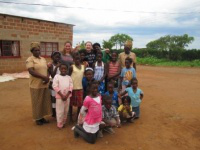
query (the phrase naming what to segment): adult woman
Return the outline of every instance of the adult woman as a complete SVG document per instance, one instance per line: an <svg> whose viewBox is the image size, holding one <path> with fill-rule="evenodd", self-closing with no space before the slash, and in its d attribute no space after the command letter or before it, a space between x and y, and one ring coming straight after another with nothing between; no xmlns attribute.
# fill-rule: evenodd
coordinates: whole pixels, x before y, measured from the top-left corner
<svg viewBox="0 0 200 150"><path fill-rule="evenodd" d="M45 121L44 116L53 114L52 113L51 109L50 92L48 88L49 77L47 71L47 65L46 60L42 57L40 55L40 44L36 42L32 42L34 43L31 43L31 48L30 50L32 54L32 56L27 59L26 62L26 66L29 72L30 76L29 83L31 96L32 104L33 119L35 120L37 125L44 125L42 124L47 123L50 122L46 120Z"/></svg>
<svg viewBox="0 0 200 150"><path fill-rule="evenodd" d="M93 51L92 47L92 43L89 41L85 43L86 54L85 55L86 60L88 63L90 68L91 67L92 69L93 65L94 61L95 63L96 58L95 53Z"/></svg>
<svg viewBox="0 0 200 150"><path fill-rule="evenodd" d="M68 69L70 65L71 66L73 63L73 57L71 56L72 50L72 46L71 42L67 41L68 42L65 42L63 51L61 53L61 63L67 64L68 65Z"/></svg>

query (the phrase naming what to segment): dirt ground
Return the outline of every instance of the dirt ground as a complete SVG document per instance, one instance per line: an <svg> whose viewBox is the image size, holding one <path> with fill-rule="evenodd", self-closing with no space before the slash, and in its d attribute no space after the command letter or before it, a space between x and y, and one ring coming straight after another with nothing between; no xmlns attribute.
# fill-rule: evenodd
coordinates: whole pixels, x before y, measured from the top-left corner
<svg viewBox="0 0 200 150"><path fill-rule="evenodd" d="M144 92L144 98L141 104L141 118L132 124L126 124L119 128L115 129L116 133L114 135L104 134L103 138L97 140L96 145L87 144L82 138L75 139L71 130L72 124L68 124L66 128L59 130L57 129L55 120L49 117L51 123L43 126L36 126L32 119L32 114L30 97L28 83L28 79L18 79L10 82L0 83L0 150L7 150L15 149L22 150L56 150L60 149L75 150L115 150L195 150L200 150L200 69L194 68L181 68L138 66L137 75L139 82L139 86Z"/></svg>

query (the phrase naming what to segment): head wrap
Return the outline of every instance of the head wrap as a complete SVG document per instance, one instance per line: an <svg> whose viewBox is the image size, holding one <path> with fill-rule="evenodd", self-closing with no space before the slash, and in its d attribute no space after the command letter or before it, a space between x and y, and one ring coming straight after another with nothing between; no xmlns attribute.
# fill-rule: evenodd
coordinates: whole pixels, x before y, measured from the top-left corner
<svg viewBox="0 0 200 150"><path fill-rule="evenodd" d="M127 40L124 44L125 47L132 48L133 42L131 40Z"/></svg>
<svg viewBox="0 0 200 150"><path fill-rule="evenodd" d="M34 48L40 48L40 43L38 42L32 42L30 46L30 48L31 52Z"/></svg>

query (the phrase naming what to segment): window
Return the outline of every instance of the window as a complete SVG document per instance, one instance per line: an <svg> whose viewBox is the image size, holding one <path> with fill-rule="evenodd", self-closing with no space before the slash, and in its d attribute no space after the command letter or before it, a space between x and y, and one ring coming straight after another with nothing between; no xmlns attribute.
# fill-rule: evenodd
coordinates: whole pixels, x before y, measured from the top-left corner
<svg viewBox="0 0 200 150"><path fill-rule="evenodd" d="M58 43L50 42L41 42L41 56L47 56L47 57L51 56L52 52L54 51L58 51Z"/></svg>
<svg viewBox="0 0 200 150"><path fill-rule="evenodd" d="M2 40L1 40L0 41L0 57L19 57L20 55L20 46L19 41Z"/></svg>

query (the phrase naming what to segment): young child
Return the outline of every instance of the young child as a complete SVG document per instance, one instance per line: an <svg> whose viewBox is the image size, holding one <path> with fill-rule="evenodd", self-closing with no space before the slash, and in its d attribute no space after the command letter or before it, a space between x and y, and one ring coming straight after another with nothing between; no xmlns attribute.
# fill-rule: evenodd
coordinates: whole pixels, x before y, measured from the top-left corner
<svg viewBox="0 0 200 150"><path fill-rule="evenodd" d="M119 107L118 110L120 117L120 119L122 122L125 121L132 123L135 115L135 112L132 111L131 100L132 99L128 96L124 96L123 98L122 96L122 103Z"/></svg>
<svg viewBox="0 0 200 150"><path fill-rule="evenodd" d="M118 53L115 51L114 50L111 54L111 61L107 63L107 71L108 69L107 74L107 78L108 82L113 82L114 84L114 88L116 88L117 90L118 86L118 79L121 72L121 66L117 60L118 58Z"/></svg>
<svg viewBox="0 0 200 150"><path fill-rule="evenodd" d="M85 53L86 50L84 49L82 49L78 52L80 53L81 63L82 64L86 67L85 68L89 66L88 62L87 62L85 57L86 53L85 55L86 51Z"/></svg>
<svg viewBox="0 0 200 150"><path fill-rule="evenodd" d="M56 51L53 51L51 55L52 63L49 63L48 66L48 73L49 73L51 77L51 81L50 82L49 87L51 91L51 95L52 107L52 117L56 117L56 103L55 92L52 87L53 79L56 74L60 74L60 70L58 69L60 65L60 60L61 56L60 52Z"/></svg>
<svg viewBox="0 0 200 150"><path fill-rule="evenodd" d="M106 76L106 65L104 65L104 63L102 61L102 54L100 51L98 54L97 52L96 59L97 60L93 66L94 70L94 79L98 81L99 83L99 92L100 94L104 94L105 90L105 82L104 80Z"/></svg>
<svg viewBox="0 0 200 150"><path fill-rule="evenodd" d="M142 90L138 88L138 80L135 78L134 77L131 81L131 87L126 88L124 92L119 95L119 97L120 97L126 94L127 92L128 94L128 95L131 99L131 101L132 111L136 113L135 118L136 119L138 119L140 116L140 106L141 100L142 100L144 95Z"/></svg>
<svg viewBox="0 0 200 150"><path fill-rule="evenodd" d="M76 54L75 52L73 56L74 62L74 64L72 65L70 70L72 71L71 77L73 82L73 86L72 97L70 99L70 106L69 110L70 116L70 120L73 121L72 114L73 110L73 106L79 107L77 109L77 117L78 119L78 115L83 102L83 90L82 81L84 73L85 68L84 65L81 64L80 59L81 61L80 56L80 55L77 51Z"/></svg>
<svg viewBox="0 0 200 150"><path fill-rule="evenodd" d="M118 92L116 91L114 91L114 83L113 82L109 82L107 85L107 90L108 90L105 94L105 95L109 95L112 99L112 105L115 106L116 110L119 106L119 102L120 103L118 100Z"/></svg>
<svg viewBox="0 0 200 150"><path fill-rule="evenodd" d="M83 91L84 95L83 93L83 98L85 98L88 94L89 96L89 84L95 80L94 77L94 72L92 68L86 68L84 74L85 78L84 76L82 80Z"/></svg>
<svg viewBox="0 0 200 150"><path fill-rule="evenodd" d="M56 110L57 122L57 126L59 129L63 128L66 122L67 118L68 110L69 108L70 98L69 98L71 95L73 87L73 82L70 76L67 75L67 69L68 71L67 64L61 64L60 67L60 71L61 73L56 75L53 80L53 88L56 92Z"/></svg>
<svg viewBox="0 0 200 150"><path fill-rule="evenodd" d="M86 110L87 112L87 113L84 119L83 126L82 128L80 125L76 125L74 129L74 134L75 138L76 138L80 136L84 138L87 142L93 144L96 142L98 130L99 130L99 126L101 122L102 118L102 111L101 100L101 96L98 92L98 86L96 82L97 81L95 81L90 84L90 95L86 96L85 101L84 99L83 105L80 112L80 115L84 115Z"/></svg>
<svg viewBox="0 0 200 150"><path fill-rule="evenodd" d="M115 107L115 106L112 105L112 97L108 95L105 95L103 98L104 105L102 107L102 113L103 111L102 119L105 124L104 130L111 134L115 133L113 129L111 128L117 126L118 127L122 126L120 124L120 120L119 115Z"/></svg>
<svg viewBox="0 0 200 150"><path fill-rule="evenodd" d="M125 59L125 65L126 67L122 69L120 77L120 87L119 85L120 91L122 88L122 92L128 87L132 78L136 78L136 73L134 68L132 66L131 68L132 60L132 59L128 57L128 58Z"/></svg>

